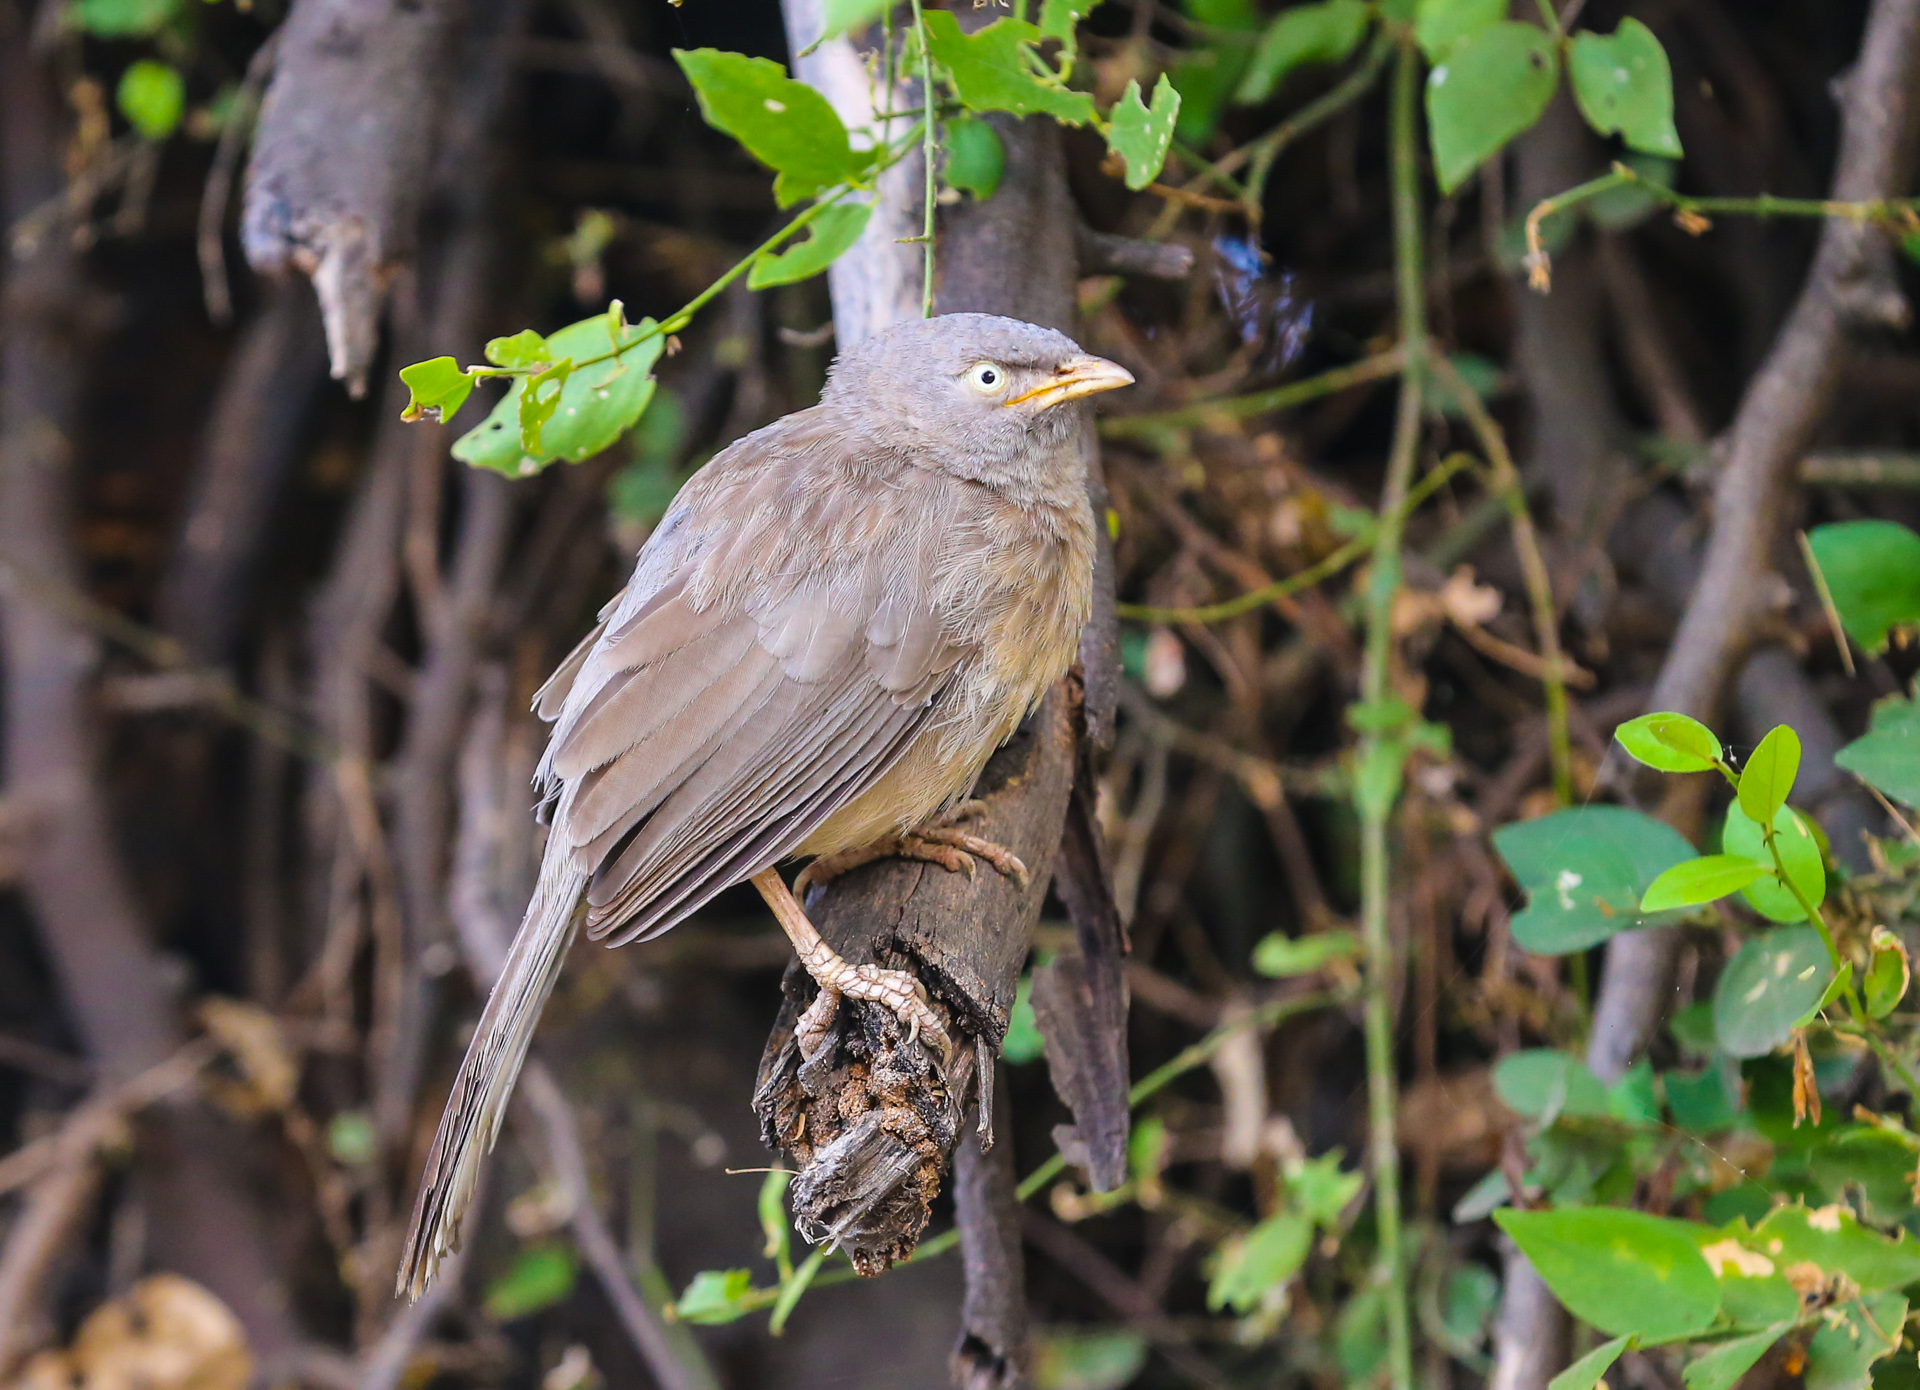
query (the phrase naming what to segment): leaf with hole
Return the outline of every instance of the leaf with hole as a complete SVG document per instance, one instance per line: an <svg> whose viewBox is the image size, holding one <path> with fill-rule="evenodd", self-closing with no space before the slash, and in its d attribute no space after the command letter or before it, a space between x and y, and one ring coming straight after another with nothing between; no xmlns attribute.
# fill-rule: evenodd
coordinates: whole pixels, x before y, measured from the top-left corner
<svg viewBox="0 0 1920 1390"><path fill-rule="evenodd" d="M1827 1276L1842 1274L1864 1291L1900 1289L1920 1279L1920 1240L1902 1230L1898 1239L1890 1239L1862 1225L1847 1205L1837 1203L1815 1208L1799 1205L1778 1207L1754 1230L1750 1242L1754 1249L1765 1251L1783 1271L1793 1264L1811 1264Z"/></svg>
<svg viewBox="0 0 1920 1390"><path fill-rule="evenodd" d="M1784 806L1796 779L1802 748L1797 735L1789 726L1781 725L1770 730L1748 758L1739 776L1737 795L1739 805L1752 820L1761 825L1770 824L1776 812Z"/></svg>
<svg viewBox="0 0 1920 1390"><path fill-rule="evenodd" d="M1362 0L1322 0L1283 9L1260 36L1234 99L1240 105L1255 105L1268 100L1291 71L1309 65L1341 62L1351 54L1365 34L1370 15Z"/></svg>
<svg viewBox="0 0 1920 1390"><path fill-rule="evenodd" d="M1872 711L1869 732L1843 747L1835 756L1835 763L1886 795L1913 806L1920 806L1920 703L1896 697L1879 702Z"/></svg>
<svg viewBox="0 0 1920 1390"><path fill-rule="evenodd" d="M1686 1390L1730 1390L1792 1324L1788 1322L1771 1326L1759 1332L1718 1344L1694 1359L1683 1369L1682 1378Z"/></svg>
<svg viewBox="0 0 1920 1390"><path fill-rule="evenodd" d="M1573 38L1568 53L1568 75L1576 103L1590 126L1601 135L1619 134L1629 147L1649 154L1678 159L1683 153L1673 119L1674 103L1671 67L1658 38L1640 21L1630 17L1623 19L1610 37L1584 31Z"/></svg>
<svg viewBox="0 0 1920 1390"><path fill-rule="evenodd" d="M1775 843L1789 878L1816 908L1824 901L1827 884L1820 840L1806 819L1790 807L1782 807L1774 816ZM1792 892L1775 877L1760 878L1741 892L1744 899L1758 912L1776 922L1792 923L1807 920ZM1771 862L1760 828L1736 802L1729 806L1722 833L1722 849L1766 864Z"/></svg>
<svg viewBox="0 0 1920 1390"><path fill-rule="evenodd" d="M805 229L805 239L788 244L784 250L762 254L754 261L748 276L749 288L756 290L805 280L823 272L858 241L872 214L874 204L852 201L832 205L822 210Z"/></svg>
<svg viewBox="0 0 1920 1390"><path fill-rule="evenodd" d="M1874 1362L1894 1352L1899 1346L1908 1307L1904 1295L1888 1292L1837 1304L1832 1318L1822 1318L1808 1344L1803 1380L1804 1390L1863 1390L1871 1383L1870 1370Z"/></svg>
<svg viewBox="0 0 1920 1390"><path fill-rule="evenodd" d="M519 412L529 379L518 377L487 418L453 445L454 458L513 477L532 475L557 458L576 463L606 449L639 419L654 395L655 383L650 372L665 344L652 319L624 326L619 340L627 349L616 358L594 363L584 360L613 350L614 342L607 316L601 313L557 331L542 344L547 355L584 363L565 379L550 417L541 426L539 451L525 450ZM530 333L488 344L490 359L500 345L538 336ZM516 356L528 348L523 344L517 349L502 349L503 355Z"/></svg>
<svg viewBox="0 0 1920 1390"><path fill-rule="evenodd" d="M1847 633L1870 655L1886 650L1891 628L1920 623L1920 535L1899 523L1885 520L1855 520L1820 526L1808 532L1808 542Z"/></svg>
<svg viewBox="0 0 1920 1390"><path fill-rule="evenodd" d="M1577 1117L1601 1117L1611 1114L1610 1098L1606 1087L1584 1064L1570 1055L1551 1049L1524 1049L1499 1060L1493 1071L1494 1088L1502 1101L1514 1112L1548 1124L1562 1115Z"/></svg>
<svg viewBox="0 0 1920 1390"><path fill-rule="evenodd" d="M859 175L871 164L871 153L853 151L844 125L824 96L806 84L790 79L781 65L766 59L709 49L672 51L694 89L703 115L710 124L734 137L755 157L776 171L775 198L783 208Z"/></svg>
<svg viewBox="0 0 1920 1390"><path fill-rule="evenodd" d="M935 9L924 13L930 57L947 70L962 104L975 112L1003 110L1016 115L1046 114L1067 125L1083 125L1092 120L1096 112L1090 95L1045 81L1035 74L1029 60L1033 44L1042 37L1036 25L1011 17L999 19L970 35L962 32L953 13Z"/></svg>
<svg viewBox="0 0 1920 1390"><path fill-rule="evenodd" d="M1551 98L1557 82L1557 54L1550 36L1536 26L1503 20L1461 41L1429 72L1426 89L1426 107L1436 177L1443 192L1453 193L1470 175L1515 137L1533 126Z"/></svg>
<svg viewBox="0 0 1920 1390"><path fill-rule="evenodd" d="M1650 912L1704 905L1736 892L1767 872L1766 866L1746 856L1720 854L1701 857L1676 865L1659 876L1642 897L1642 909Z"/></svg>
<svg viewBox="0 0 1920 1390"><path fill-rule="evenodd" d="M998 186L1006 165L1004 147L997 132L984 120L963 116L946 123L942 143L945 153L944 177L950 187L970 194L978 201L990 200Z"/></svg>
<svg viewBox="0 0 1920 1390"><path fill-rule="evenodd" d="M1122 158L1125 166L1125 183L1129 189L1141 190L1158 177L1171 145L1181 98L1164 72L1158 80L1149 105L1142 102L1137 81L1131 78L1120 100L1113 109L1107 136L1109 147Z"/></svg>
<svg viewBox="0 0 1920 1390"><path fill-rule="evenodd" d="M1602 1378L1635 1339L1630 1335L1615 1338L1591 1350L1554 1376L1548 1383L1547 1390L1592 1390L1601 1383Z"/></svg>
<svg viewBox="0 0 1920 1390"><path fill-rule="evenodd" d="M1529 951L1554 954L1586 949L1623 930L1647 923L1641 896L1663 871L1693 856L1693 847L1673 828L1639 812L1620 807L1596 806L1566 810L1502 827L1493 834L1494 846L1529 899L1526 909L1512 918L1511 930L1516 942Z"/></svg>
<svg viewBox="0 0 1920 1390"><path fill-rule="evenodd" d="M451 419L473 390L474 380L465 374L452 356L444 356L404 367L398 375L409 390L409 401L400 418L407 421L426 419L442 423Z"/></svg>
<svg viewBox="0 0 1920 1390"><path fill-rule="evenodd" d="M1708 727L1684 714L1663 711L1646 714L1617 726L1614 736L1626 751L1638 761L1657 770L1671 772L1695 772L1712 770L1723 754L1720 742Z"/></svg>
<svg viewBox="0 0 1920 1390"><path fill-rule="evenodd" d="M1230 1238L1220 1249L1206 1299L1209 1310L1217 1311L1228 1306L1242 1315L1259 1307L1268 1290L1285 1283L1301 1268L1310 1250L1313 1227L1312 1219L1300 1211L1284 1210L1264 1219L1244 1236Z"/></svg>
<svg viewBox="0 0 1920 1390"><path fill-rule="evenodd" d="M1416 41L1431 65L1444 61L1454 45L1487 29L1506 18L1510 9L1505 0L1419 0L1415 13L1414 32Z"/></svg>
<svg viewBox="0 0 1920 1390"><path fill-rule="evenodd" d="M1721 1050L1734 1057L1761 1057L1787 1040L1794 1026L1821 1001L1834 975L1831 960L1816 930L1810 926L1789 926L1774 929L1746 942L1723 970L1715 986L1713 999L1715 1027Z"/></svg>
<svg viewBox="0 0 1920 1390"><path fill-rule="evenodd" d="M1635 1334L1645 1341L1682 1337L1703 1331L1712 1324L1720 1303L1719 1287L1689 1223L1618 1208L1590 1207L1538 1212L1498 1211L1493 1218L1515 1241L1556 1296L1571 1312L1610 1335Z"/></svg>

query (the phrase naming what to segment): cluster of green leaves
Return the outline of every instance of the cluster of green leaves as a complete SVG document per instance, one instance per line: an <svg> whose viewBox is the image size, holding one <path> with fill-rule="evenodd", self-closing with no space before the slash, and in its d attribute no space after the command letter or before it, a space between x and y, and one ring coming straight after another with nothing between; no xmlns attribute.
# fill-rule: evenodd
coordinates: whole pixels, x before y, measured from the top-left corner
<svg viewBox="0 0 1920 1390"><path fill-rule="evenodd" d="M1146 100L1134 80L1104 116L1087 93L1072 87L1075 29L1088 0L1045 0L1039 24L1008 16L969 34L945 11L927 11L884 58L888 70L929 72L935 85L910 132L887 143L870 131L850 131L825 97L772 61L713 49L674 51L708 123L731 136L775 173L775 200L784 208L808 204L791 222L702 295L663 323L626 324L617 301L605 315L582 320L544 338L530 330L488 344L486 364L462 368L452 356L413 364L399 374L411 393L403 418L450 420L482 377L508 377L512 386L485 421L461 437L452 451L465 462L516 476L529 475L558 460L581 460L609 446L641 419L653 394L652 370L665 341L722 288L743 272L753 290L788 284L817 275L858 242L873 214L875 178L926 137L929 122L945 149L943 174L949 188L981 199L993 196L1004 166L1004 150L985 113L1049 116L1065 125L1096 127L1121 162L1128 187L1140 189L1157 177L1171 146L1181 97L1164 75ZM864 0L841 0L829 7L829 34L869 24L889 7Z"/></svg>
<svg viewBox="0 0 1920 1390"><path fill-rule="evenodd" d="M138 137L157 143L177 131L187 113L187 70L194 50L196 10L180 0L72 0L62 16L66 26L97 39L144 42L152 51L129 62L114 85L115 106ZM208 132L217 127L237 90L229 87L206 109L203 125Z"/></svg>
<svg viewBox="0 0 1920 1390"><path fill-rule="evenodd" d="M1292 72L1312 66L1338 64L1351 56L1374 23L1377 8L1360 0L1330 0L1289 7L1264 25L1251 0L1189 0L1187 11L1198 27L1199 40L1183 51L1171 70L1171 83L1182 98L1177 132L1182 140L1198 144L1211 136L1228 105L1257 106L1272 98Z"/></svg>

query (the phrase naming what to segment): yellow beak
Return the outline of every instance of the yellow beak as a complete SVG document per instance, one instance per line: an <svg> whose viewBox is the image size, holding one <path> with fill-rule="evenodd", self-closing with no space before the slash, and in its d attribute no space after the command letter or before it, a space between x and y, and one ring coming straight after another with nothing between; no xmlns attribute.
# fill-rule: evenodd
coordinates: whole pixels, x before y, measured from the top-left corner
<svg viewBox="0 0 1920 1390"><path fill-rule="evenodd" d="M1046 381L1004 404L1009 406L1028 404L1037 412L1072 400L1134 384L1135 378L1129 371L1112 361L1094 356L1081 356L1062 363Z"/></svg>

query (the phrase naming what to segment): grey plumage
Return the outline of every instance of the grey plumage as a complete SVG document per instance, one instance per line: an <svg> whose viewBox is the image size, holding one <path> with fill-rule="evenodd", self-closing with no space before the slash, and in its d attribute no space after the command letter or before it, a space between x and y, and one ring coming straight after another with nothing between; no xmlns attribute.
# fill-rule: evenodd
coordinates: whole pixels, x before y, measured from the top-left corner
<svg viewBox="0 0 1920 1390"><path fill-rule="evenodd" d="M1073 415L1065 400L1130 379L1052 331L989 315L954 315L897 326L837 361L821 403L735 442L692 478L641 552L632 580L536 697L535 710L555 726L538 777L551 821L538 887L463 1064L430 1153L398 1282L417 1298L458 1238L458 1227L584 903L588 935L618 944L663 933L721 891L791 856L833 853L916 827L965 794L987 758L1069 665L1090 605L1094 531ZM1089 361L1109 370L1104 385L1068 389Z"/></svg>

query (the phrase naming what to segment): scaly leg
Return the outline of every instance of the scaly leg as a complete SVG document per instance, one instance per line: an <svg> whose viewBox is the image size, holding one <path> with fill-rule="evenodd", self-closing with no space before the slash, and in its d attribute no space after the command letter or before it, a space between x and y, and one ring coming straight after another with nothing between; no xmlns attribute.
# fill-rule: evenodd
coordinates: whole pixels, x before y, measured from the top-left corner
<svg viewBox="0 0 1920 1390"><path fill-rule="evenodd" d="M812 887L823 884L853 869L891 856L935 863L949 871L975 875L975 859L983 859L1023 890L1028 886L1030 874L1023 861L1005 846L959 829L957 823L978 814L984 807L982 802L968 800L944 817L905 835L887 837L869 845L816 858L803 868L793 887L794 896L803 902Z"/></svg>
<svg viewBox="0 0 1920 1390"><path fill-rule="evenodd" d="M842 995L884 1004L909 1030L909 1044L916 1038L927 1043L945 1062L951 1056L952 1044L918 980L909 973L871 965L853 966L825 943L775 868L769 868L751 879L790 938L802 966L819 985L819 994L803 1013L795 1028L795 1039L803 1058L810 1058L823 1046Z"/></svg>

